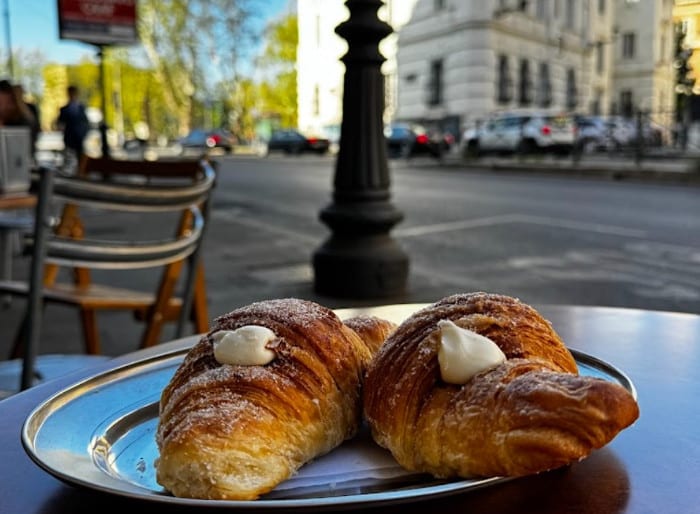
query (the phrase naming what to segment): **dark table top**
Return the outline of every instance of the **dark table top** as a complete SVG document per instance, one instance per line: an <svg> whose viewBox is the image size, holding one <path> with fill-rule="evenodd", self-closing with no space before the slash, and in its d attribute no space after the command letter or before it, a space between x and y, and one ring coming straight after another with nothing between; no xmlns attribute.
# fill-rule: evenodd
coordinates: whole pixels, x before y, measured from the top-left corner
<svg viewBox="0 0 700 514"><path fill-rule="evenodd" d="M4 210L33 208L35 206L37 199L36 195L28 192L4 192L0 191L0 210Z"/></svg>
<svg viewBox="0 0 700 514"><path fill-rule="evenodd" d="M623 431L607 446L580 462L559 470L509 481L443 498L393 505L381 505L382 512L505 513L537 512L542 513L681 513L700 512L700 505L694 492L700 475L700 377L700 315L613 308L569 306L539 306L538 310L547 318L570 347L600 358L625 372L636 386L640 407L640 417L635 424ZM0 513L49 514L97 512L108 507L126 512L146 511L153 514L191 511L196 509L115 495L64 483L39 468L25 453L20 438L22 424L32 409L56 392L80 379L164 351L162 346L119 357L39 385L0 402ZM408 305L376 309L375 314L400 318L415 307ZM166 343L165 347L184 344L182 340Z"/></svg>

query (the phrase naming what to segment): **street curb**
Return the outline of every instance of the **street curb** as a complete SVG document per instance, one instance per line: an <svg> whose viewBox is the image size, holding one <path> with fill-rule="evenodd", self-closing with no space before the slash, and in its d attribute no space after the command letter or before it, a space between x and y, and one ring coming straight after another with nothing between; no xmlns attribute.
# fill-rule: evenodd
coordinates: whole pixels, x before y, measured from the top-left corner
<svg viewBox="0 0 700 514"><path fill-rule="evenodd" d="M674 163L674 169L663 169L654 165L654 161L648 161L637 165L633 162L600 164L574 163L570 161L544 163L540 162L520 162L515 160L507 162L479 161L470 161L457 158L444 160L442 164L446 167L462 169L466 171L485 171L519 173L533 173L577 177L606 178L612 180L628 180L695 185L700 185L700 170L690 170L691 164Z"/></svg>

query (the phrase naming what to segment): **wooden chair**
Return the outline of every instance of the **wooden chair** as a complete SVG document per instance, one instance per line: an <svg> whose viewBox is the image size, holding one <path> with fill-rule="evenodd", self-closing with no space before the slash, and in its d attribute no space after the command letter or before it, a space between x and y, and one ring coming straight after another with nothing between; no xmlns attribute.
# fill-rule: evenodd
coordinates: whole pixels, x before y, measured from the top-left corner
<svg viewBox="0 0 700 514"><path fill-rule="evenodd" d="M33 265L40 265L42 287L34 292L40 298L32 300L31 285L24 281L0 281L0 292L30 296L23 329L16 339L12 357L23 355L22 344L28 332L36 331L37 309L50 302L72 305L79 308L86 353L97 354L101 352L97 324L97 312L103 310L131 310L145 325L139 347L147 347L157 344L165 321L177 321L177 336L181 335L188 320L193 321L196 333L208 330L208 319L204 269L199 256L208 217L210 193L215 183L215 171L207 160L183 161L129 161L85 157L76 176L63 176L51 171L53 185L51 193L41 192L36 211L46 210L48 203L61 212L42 245L35 234ZM160 268L160 277L154 290L119 287L120 279L97 281L93 279L93 270L112 270L116 273L145 268ZM102 210L108 212L113 223L117 223L127 233L126 240L115 240L113 234L105 238L103 225L93 234L91 223ZM155 230L162 228L166 218L173 223L166 237ZM58 281L59 271L64 269L73 273L70 281ZM47 219L38 212L37 219ZM151 217L154 225L148 225Z"/></svg>

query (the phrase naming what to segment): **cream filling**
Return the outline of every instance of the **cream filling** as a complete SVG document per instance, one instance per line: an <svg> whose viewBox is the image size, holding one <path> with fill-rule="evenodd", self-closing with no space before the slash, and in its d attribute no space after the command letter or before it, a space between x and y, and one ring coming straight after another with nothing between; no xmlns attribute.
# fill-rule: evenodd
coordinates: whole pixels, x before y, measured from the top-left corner
<svg viewBox="0 0 700 514"><path fill-rule="evenodd" d="M243 365L249 366L254 365L265 365L272 361L276 356L275 352L265 346L276 338L274 332L265 327L253 325L247 325L234 330L221 330L212 335L213 341L214 357L220 364Z"/></svg>
<svg viewBox="0 0 700 514"><path fill-rule="evenodd" d="M440 343L438 351L438 360L443 381L448 383L460 385L466 383L470 378L479 373L497 366L506 361L506 356L492 340L475 332L462 328L449 320L442 320L437 323L440 331Z"/></svg>

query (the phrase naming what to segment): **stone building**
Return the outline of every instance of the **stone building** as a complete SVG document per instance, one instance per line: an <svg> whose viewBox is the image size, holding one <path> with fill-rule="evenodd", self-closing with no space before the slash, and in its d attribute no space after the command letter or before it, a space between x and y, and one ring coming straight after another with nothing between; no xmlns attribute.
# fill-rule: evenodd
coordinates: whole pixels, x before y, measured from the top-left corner
<svg viewBox="0 0 700 514"><path fill-rule="evenodd" d="M298 106L299 126L303 132L327 135L333 139L338 137L342 113L342 100L344 73L344 66L340 59L347 50L347 42L335 34L335 28L347 18L349 14L344 0L297 0L297 8L299 27L299 39L297 57ZM417 0L385 0L384 5L379 11L380 18L391 25L395 32L381 42L380 47L383 56L387 59L382 68L386 81L385 117L388 121L394 117L397 106L397 67L396 62L398 31L410 18Z"/></svg>
<svg viewBox="0 0 700 514"><path fill-rule="evenodd" d="M480 1L448 0L394 0L382 8L384 19L394 27L396 33L383 42L387 88L387 119L414 121L436 126L457 135L465 125L495 111L546 111L629 116L641 109L661 125L671 125L674 101L672 0L486 0ZM348 14L342 0L298 0L300 27L298 62L300 127L305 130L339 122L342 109L342 66L337 61L346 46L332 31Z"/></svg>

